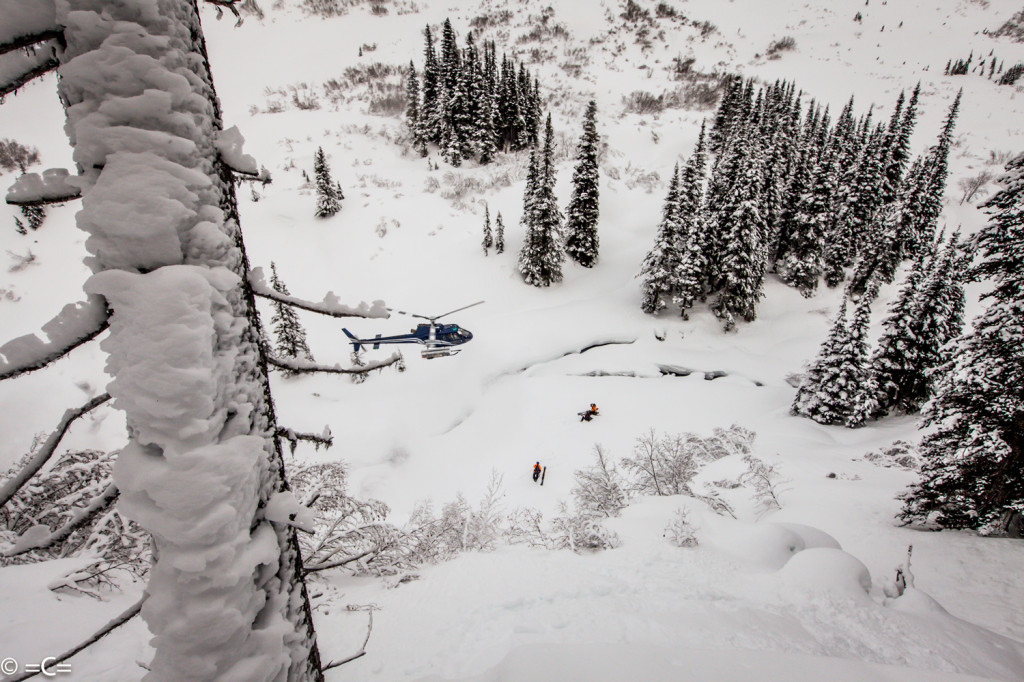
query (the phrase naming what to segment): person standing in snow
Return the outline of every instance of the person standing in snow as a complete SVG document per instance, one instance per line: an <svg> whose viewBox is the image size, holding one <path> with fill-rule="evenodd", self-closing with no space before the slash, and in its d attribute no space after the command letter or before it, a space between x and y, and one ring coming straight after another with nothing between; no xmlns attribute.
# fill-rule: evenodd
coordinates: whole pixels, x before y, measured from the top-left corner
<svg viewBox="0 0 1024 682"><path fill-rule="evenodd" d="M540 476L541 472L541 465L536 461L533 471L533 480L536 484Z"/></svg>

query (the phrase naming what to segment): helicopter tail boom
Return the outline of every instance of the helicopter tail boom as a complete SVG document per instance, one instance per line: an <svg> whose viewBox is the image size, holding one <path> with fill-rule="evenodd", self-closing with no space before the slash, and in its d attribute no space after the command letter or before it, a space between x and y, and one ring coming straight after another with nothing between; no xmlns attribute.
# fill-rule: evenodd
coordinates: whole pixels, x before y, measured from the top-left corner
<svg viewBox="0 0 1024 682"><path fill-rule="evenodd" d="M354 336L349 330L343 328L342 330L349 339L351 339L352 344L356 352L360 351L363 341Z"/></svg>

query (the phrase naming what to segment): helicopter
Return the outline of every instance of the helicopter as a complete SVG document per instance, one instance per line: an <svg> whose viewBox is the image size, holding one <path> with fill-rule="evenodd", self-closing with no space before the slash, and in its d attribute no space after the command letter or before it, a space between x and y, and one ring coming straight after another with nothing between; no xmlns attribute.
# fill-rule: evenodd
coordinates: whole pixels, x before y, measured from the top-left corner
<svg viewBox="0 0 1024 682"><path fill-rule="evenodd" d="M379 333L372 339L359 339L347 329L341 329L351 341L355 351L359 352L362 346L371 346L375 350L380 348L381 344L407 344L414 343L424 345L420 356L426 359L453 356L462 350L454 347L465 343L473 338L472 332L455 324L441 324L436 321L441 318L486 302L482 300L445 313L431 317L396 310L392 311L429 321L419 324L407 334L383 337Z"/></svg>

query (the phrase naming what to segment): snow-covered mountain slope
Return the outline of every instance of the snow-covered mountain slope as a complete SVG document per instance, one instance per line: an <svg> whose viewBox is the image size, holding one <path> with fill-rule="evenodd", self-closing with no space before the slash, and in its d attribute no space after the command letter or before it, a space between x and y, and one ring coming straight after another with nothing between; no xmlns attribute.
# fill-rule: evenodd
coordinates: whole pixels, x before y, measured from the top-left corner
<svg viewBox="0 0 1024 682"><path fill-rule="evenodd" d="M574 471L591 463L595 443L615 460L629 456L645 431L701 433L736 423L757 433L753 454L775 464L788 481L780 510L763 515L740 489L736 521L715 515L689 497L641 498L610 524L623 546L594 555L506 546L420 569L410 583L324 574L314 587L319 644L325 660L350 655L365 637L366 612L345 605L377 605L367 655L327 674L329 679L618 680L882 680L1024 679L1024 588L1015 576L1024 562L1022 542L962 532L922 533L896 526L897 495L915 475L863 460L866 452L917 436L913 417L890 418L853 431L788 415L794 389L786 380L813 357L839 304L840 292L824 289L810 299L773 280L753 322L728 335L704 306L685 320L641 314L637 272L653 239L672 166L691 154L705 111L667 108L655 115L625 112L632 92L667 93L678 87L673 60L695 58L693 69L789 80L837 113L853 94L857 111L885 120L899 92L923 84L913 154L933 143L951 99L964 90L943 223L972 232L985 220L974 204L960 202L959 180L1000 166L992 160L1024 146L1022 91L976 75L942 76L947 60L992 53L1009 65L1024 61L1024 44L986 36L1021 7L981 0L914 2L699 0L665 2L678 16L659 16L655 2L639 1L648 18L625 20L625 2L430 0L350 4L340 17L310 17L297 4L265 1L265 19L250 17L238 28L208 11L205 24L211 63L228 125L239 125L249 152L274 176L271 186L240 189L244 235L253 266L275 265L293 295L317 301L329 289L349 303L382 299L391 307L430 316L483 298L487 303L451 317L475 335L459 356L428 361L406 351L406 372L385 371L358 385L334 376L273 377L280 423L305 432L331 427L337 445L319 453L300 445L300 459L347 462L352 495L384 500L400 524L420 500L481 499L494 471L503 477L503 510L532 506L551 516L570 495ZM524 285L516 269L526 163L523 156L502 156L491 166L429 167L408 148L402 119L368 113L370 94L351 69L422 62L422 28L450 19L461 36L481 16L493 17L482 33L536 69L560 139L557 194L563 207L569 200L573 150L586 100L597 99L599 132L608 145L601 164L600 263L590 271L567 264L565 282L545 290ZM82 299L84 234L74 228L75 203L52 210L40 231L16 235L11 207L0 216L0 317L4 340L37 330L65 303ZM48 582L72 567L0 568L4 615L0 622L0 655L32 661L68 648L131 602L140 586L103 602L47 591ZM104 390L103 356L94 343L40 373L0 383L0 465L12 463L69 408ZM0 135L40 148L42 168L71 165L52 77L32 85L0 106ZM140 679L147 635L138 619L72 660L75 679ZM342 321L299 313L318 362L347 364L350 350L340 327L363 337L409 332L411 318ZM303 175L321 145L346 196L342 211L328 220L313 219L315 197ZM124 420L106 406L73 428L65 447L119 448ZM662 535L676 509L689 508L701 542L697 548L675 548ZM481 245L484 203L506 223L506 253L484 256ZM912 543L916 587L894 602L882 593ZM710 481L737 477L743 464L734 456L703 473ZM883 289L872 320L876 333L896 285ZM564 28L539 40L521 39L541 23ZM319 109L300 110L291 93L317 95ZM575 414L594 401L601 407L598 419L582 424ZM768 59L769 44L789 35L796 46ZM529 479L537 460L549 468L542 488ZM981 311L975 284L968 289L968 316ZM331 99L322 86L333 78L343 85ZM663 367L694 369L685 377L662 373ZM7 271L31 252L35 261Z"/></svg>

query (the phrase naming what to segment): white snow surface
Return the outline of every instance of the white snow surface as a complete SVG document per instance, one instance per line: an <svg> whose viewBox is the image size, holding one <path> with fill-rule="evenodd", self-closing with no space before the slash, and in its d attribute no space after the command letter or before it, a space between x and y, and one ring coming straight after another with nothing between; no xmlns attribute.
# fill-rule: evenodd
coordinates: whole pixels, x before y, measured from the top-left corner
<svg viewBox="0 0 1024 682"><path fill-rule="evenodd" d="M704 112L667 110L656 116L623 115L623 97L636 90L659 92L676 86L666 69L674 56L694 56L699 70L726 69L765 79L787 78L837 112L852 93L858 115L874 105L886 117L898 92L923 82L913 154L931 145L956 90L965 89L943 221L971 233L985 220L974 204L959 204L958 180L991 169L990 154L1024 148L1022 92L976 76L942 77L946 60L992 51L1009 65L1024 60L1024 45L985 36L1020 8L1013 3L954 0L863 3L851 0L690 0L669 5L718 29L704 37L692 26L658 20L667 35L644 51L621 25L622 3L551 1L554 17L573 37L517 45L542 3L515 5L498 50L548 48L555 58L535 65L569 154L558 166L560 205L569 202L572 153L586 99L598 101L598 130L609 146L601 167L600 262L590 271L567 264L565 282L544 291L523 285L517 273L524 159L500 156L495 167L427 170L425 161L401 150L401 121L368 114L363 90L351 102L268 115L265 89L342 77L345 68L377 62L422 67L422 27L451 17L461 42L472 18L503 5L465 0L416 0L376 17L364 3L333 19L307 17L292 1L236 28L204 11L208 49L225 116L274 175L257 202L241 187L242 225L252 266L276 268L292 292L338 291L343 300L387 302L426 316L483 298L487 303L449 318L474 332L459 356L428 361L406 352L406 372L385 371L358 385L338 376L272 377L280 425L314 433L327 423L336 443L328 452L299 444L300 459L348 463L351 494L384 500L400 524L420 499L443 505L462 491L471 502L481 498L493 470L504 476L504 508L535 507L550 515L570 496L573 470L589 465L596 442L615 460L632 454L634 439L647 431L704 433L735 423L756 431L755 455L776 464L787 480L780 510L764 514L746 489L717 489L715 481L735 480L744 467L736 456L707 465L696 479L734 504L738 520L717 516L693 498L640 498L609 524L623 546L594 555L505 546L419 569L411 583L324 573L311 584L321 656L327 661L356 653L366 633L366 614L347 605L376 605L367 655L328 673L328 680L921 680L1024 680L1024 545L965 532L921 533L895 525L896 495L915 479L913 472L877 467L860 457L897 439L917 439L914 418L892 418L855 430L822 426L787 413L795 391L785 380L813 357L838 306L840 291L823 290L810 300L772 280L755 321L726 336L708 310L698 307L689 321L640 314L637 272L655 234L668 175L691 152ZM152 79L151 87L101 111L72 110L72 126L101 126L103 144L69 153L52 75L0 106L3 134L39 148L45 166L106 164L94 193L103 203L50 208L43 228L25 237L0 229L1 250L36 256L37 264L0 275L0 342L36 333L67 301L79 300L90 273L82 259L99 255L148 273L98 273L86 285L153 323L151 332L119 336L117 356L171 346L208 374L151 365L110 392L126 391L160 428L141 436L168 445L200 439L224 419L192 395L227 359L181 341L197 310L217 309L229 280L180 264L190 239L219 237L194 223L196 210L209 226L224 219L199 204L205 176L194 171L193 119L167 121L166 132L139 139L118 122L165 116L170 98L189 98L188 82L153 68L144 37L122 36L135 50L111 48L103 61L71 63L76 81L114 92L127 74ZM204 472L210 484L181 495L137 446L121 456L119 476L139 476L158 497L121 500L159 526L164 504L192 522L195 543L222 542L235 553L222 564L204 567L232 581L273 558L273 539L232 525L262 456L241 436L195 460L223 459L223 466ZM138 584L100 601L46 589L81 562L68 560L0 569L0 655L31 663L69 648L138 598ZM105 387L104 354L92 343L43 372L0 383L0 465L13 462L70 407ZM136 619L72 660L73 679L141 679L152 656L144 621ZM299 311L317 363L349 365L345 325L361 338L409 332L410 318L341 321ZM339 215L313 219L314 197L302 175L322 145L347 198ZM121 448L125 441L123 417L105 407L73 427L62 447ZM505 218L506 253L482 255L483 201ZM698 547L674 548L662 534L682 506L697 529ZM915 584L895 600L883 593L912 543ZM467 195L461 205L443 195L459 177L476 178L487 188ZM131 202L147 219L120 228L116 201ZM0 349L10 363L37 352L34 339ZM768 43L791 34L797 49L765 61ZM875 334L899 283L883 289L872 319ZM593 401L602 415L582 424L575 414ZM532 463L548 466L543 488L529 480ZM979 285L970 286L968 316L980 313ZM153 143L163 143L168 161L142 157ZM693 369L688 377L662 376L661 365ZM80 318L62 316L50 342ZM636 178L652 171L658 178L649 193ZM301 512L282 497L274 514ZM220 602L209 604L211 617L230 611ZM579 78L558 65L581 62ZM191 571L186 551L173 562ZM146 289L167 293L153 305ZM273 623L262 634L283 636Z"/></svg>
<svg viewBox="0 0 1024 682"><path fill-rule="evenodd" d="M26 173L19 177L13 185L9 188L5 199L8 203L21 204L37 201L68 198L80 195L80 189L74 184L68 182L70 175L67 169L53 168L45 171L41 174L35 173Z"/></svg>

